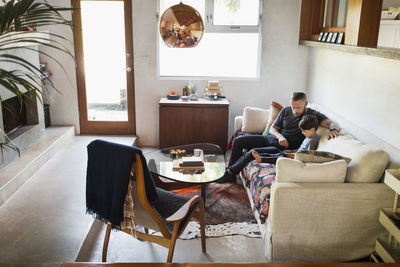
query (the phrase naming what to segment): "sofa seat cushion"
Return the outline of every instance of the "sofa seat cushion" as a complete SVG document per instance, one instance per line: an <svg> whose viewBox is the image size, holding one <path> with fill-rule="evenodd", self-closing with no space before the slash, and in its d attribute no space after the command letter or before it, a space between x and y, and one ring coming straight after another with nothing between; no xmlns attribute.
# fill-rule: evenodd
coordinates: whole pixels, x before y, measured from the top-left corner
<svg viewBox="0 0 400 267"><path fill-rule="evenodd" d="M319 145L317 150L335 153L352 159L348 166L345 182L358 183L375 183L379 181L385 169L389 159L389 154L379 148L369 144L365 144L353 138L349 135L344 135L333 139L328 140L326 137L320 139Z"/></svg>
<svg viewBox="0 0 400 267"><path fill-rule="evenodd" d="M260 215L260 220L263 224L268 215L271 187L275 180L276 173L274 164L262 163L258 163L252 160L244 169L244 176L246 184L245 186L249 188L255 208Z"/></svg>

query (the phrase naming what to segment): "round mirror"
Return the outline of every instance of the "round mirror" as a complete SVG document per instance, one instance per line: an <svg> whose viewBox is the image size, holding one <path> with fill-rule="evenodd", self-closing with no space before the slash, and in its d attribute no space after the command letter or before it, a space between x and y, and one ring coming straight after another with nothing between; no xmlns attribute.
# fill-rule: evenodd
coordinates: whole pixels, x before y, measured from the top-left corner
<svg viewBox="0 0 400 267"><path fill-rule="evenodd" d="M204 26L203 21L198 11L193 8L193 7L186 5L181 2L180 4L172 6L165 11L161 17L159 30L162 38L165 43L168 47L175 48L184 48L195 47L199 42L202 37L204 30Z"/></svg>

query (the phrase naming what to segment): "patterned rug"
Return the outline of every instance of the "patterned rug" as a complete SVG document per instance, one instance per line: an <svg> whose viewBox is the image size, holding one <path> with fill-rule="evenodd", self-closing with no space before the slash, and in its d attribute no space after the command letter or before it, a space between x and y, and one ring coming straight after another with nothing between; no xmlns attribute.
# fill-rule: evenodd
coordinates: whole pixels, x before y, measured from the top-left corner
<svg viewBox="0 0 400 267"><path fill-rule="evenodd" d="M207 186L206 197L205 217L206 223L206 237L218 237L232 235L244 235L250 237L258 238L261 237L260 232L250 205L248 197L245 190L241 184L227 183L220 184L218 183L212 183ZM199 223L195 221L191 221L180 238L183 239L190 239L200 237ZM196 195L200 195L200 186L193 187L182 189L172 191L189 197Z"/></svg>

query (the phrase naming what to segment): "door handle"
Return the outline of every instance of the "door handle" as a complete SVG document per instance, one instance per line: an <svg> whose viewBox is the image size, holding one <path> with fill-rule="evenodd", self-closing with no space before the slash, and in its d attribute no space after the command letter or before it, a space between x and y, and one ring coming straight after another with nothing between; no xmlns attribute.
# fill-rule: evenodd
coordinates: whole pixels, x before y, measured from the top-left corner
<svg viewBox="0 0 400 267"><path fill-rule="evenodd" d="M132 68L131 67L127 67L126 70L127 72L131 72L132 70Z"/></svg>

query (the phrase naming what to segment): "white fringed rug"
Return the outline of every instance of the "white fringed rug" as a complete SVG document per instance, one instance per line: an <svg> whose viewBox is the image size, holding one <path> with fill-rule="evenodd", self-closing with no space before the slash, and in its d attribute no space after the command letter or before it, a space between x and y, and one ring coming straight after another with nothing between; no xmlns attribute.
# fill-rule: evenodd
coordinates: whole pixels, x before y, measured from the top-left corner
<svg viewBox="0 0 400 267"><path fill-rule="evenodd" d="M261 238L261 234L258 225L254 223L240 222L233 223L228 223L213 225L206 225L205 231L206 233L206 237L218 237L236 235L241 235L253 238ZM179 238L185 240L197 238L200 238L200 224L195 221L190 221L185 230Z"/></svg>

